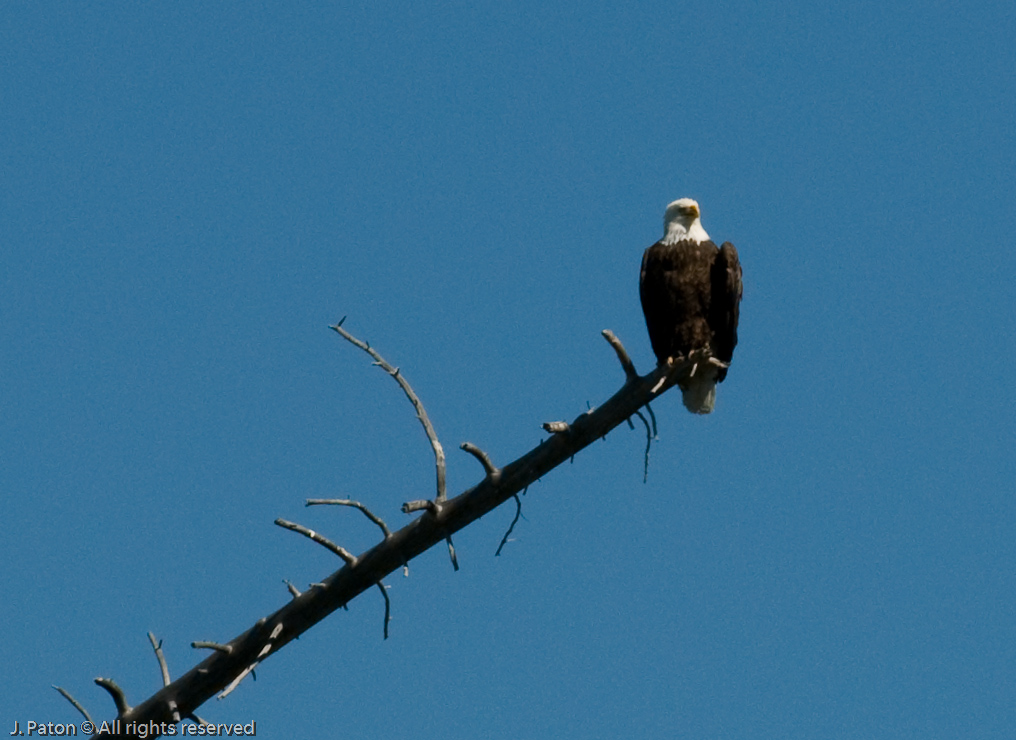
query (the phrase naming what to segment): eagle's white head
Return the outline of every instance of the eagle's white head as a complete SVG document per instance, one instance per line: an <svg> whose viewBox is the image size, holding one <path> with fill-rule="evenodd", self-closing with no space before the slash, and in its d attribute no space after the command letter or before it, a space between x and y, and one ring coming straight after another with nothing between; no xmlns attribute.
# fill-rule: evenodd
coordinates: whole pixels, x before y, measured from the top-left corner
<svg viewBox="0 0 1016 740"><path fill-rule="evenodd" d="M674 243L685 240L700 242L709 240L709 236L701 225L699 204L695 200L688 198L682 198L669 204L666 209L664 219L665 233L662 241L666 244Z"/></svg>

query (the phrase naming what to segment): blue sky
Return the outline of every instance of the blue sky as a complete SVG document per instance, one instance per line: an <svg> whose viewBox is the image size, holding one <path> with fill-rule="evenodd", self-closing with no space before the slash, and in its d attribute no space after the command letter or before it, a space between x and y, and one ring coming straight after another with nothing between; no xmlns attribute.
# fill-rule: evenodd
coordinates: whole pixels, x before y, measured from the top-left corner
<svg viewBox="0 0 1016 740"><path fill-rule="evenodd" d="M3 723L79 719L49 684L64 685L99 718L113 713L94 676L113 676L136 704L160 686L146 631L161 637L174 678L198 661L190 640L227 641L285 602L284 577L303 587L339 567L329 553L271 525L276 516L307 523L355 552L374 544L377 530L355 512L302 508L305 497L346 496L364 501L394 526L406 523L399 504L432 493L433 458L410 408L393 383L326 327L341 317L411 379L449 452L449 491L462 491L483 475L457 444L470 440L503 465L540 441L542 421L571 418L614 393L624 376L599 331L613 328L644 373L653 365L636 293L640 252L660 236L666 202L695 196L711 236L737 244L745 271L740 344L712 417L688 415L675 392L660 399L648 483L642 484L643 434L623 426L530 489L513 543L492 557L514 511L501 509L457 536L458 574L438 548L392 579L391 639L381 641L382 600L368 593L269 660L253 680L199 712L213 722L258 721L259 736L494 738L1003 738L1016 726L1015 313L1012 289L1016 142L1016 12L1010 3L730 3L255 4L5 4L0 13L0 213L0 457Z"/></svg>

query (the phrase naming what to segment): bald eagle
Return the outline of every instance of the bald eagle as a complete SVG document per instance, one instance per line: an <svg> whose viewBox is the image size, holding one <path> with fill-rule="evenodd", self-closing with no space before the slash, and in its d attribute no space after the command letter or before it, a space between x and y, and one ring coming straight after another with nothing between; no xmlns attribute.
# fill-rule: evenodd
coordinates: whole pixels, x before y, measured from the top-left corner
<svg viewBox="0 0 1016 740"><path fill-rule="evenodd" d="M737 328L742 291L741 270L736 249L728 241L718 248L701 225L699 203L689 198L683 198L668 204L664 215L665 237L644 251L640 276L640 296L651 344L660 365L695 355L702 358L691 374L678 379L685 407L693 413L708 414L715 408L715 384L724 380L737 340Z"/></svg>

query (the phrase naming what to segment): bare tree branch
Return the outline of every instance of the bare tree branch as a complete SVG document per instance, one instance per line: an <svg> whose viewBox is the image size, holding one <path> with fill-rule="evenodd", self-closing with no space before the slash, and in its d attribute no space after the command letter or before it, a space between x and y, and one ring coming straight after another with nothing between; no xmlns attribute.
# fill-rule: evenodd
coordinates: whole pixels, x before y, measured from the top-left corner
<svg viewBox="0 0 1016 740"><path fill-rule="evenodd" d="M459 571L459 566L456 552L450 533L445 539L447 544L449 555L454 571Z"/></svg>
<svg viewBox="0 0 1016 740"><path fill-rule="evenodd" d="M513 497L517 506L516 513L508 529L502 539L495 553L496 557L500 555L502 549L509 540L508 539L520 517L522 508L520 499L517 493Z"/></svg>
<svg viewBox="0 0 1016 740"><path fill-rule="evenodd" d="M652 409L651 404L647 402L645 406L648 412L652 422L652 435L653 439L658 439L658 434L657 423L655 415Z"/></svg>
<svg viewBox="0 0 1016 740"><path fill-rule="evenodd" d="M647 375L626 380L622 388L598 407L582 413L569 426L569 434L553 434L525 454L501 468L499 477L487 476L457 497L427 504L411 502L402 508L424 513L356 558L333 544L328 548L345 559L344 566L307 591L294 596L288 603L224 645L211 646L216 650L191 670L134 708L129 708L120 690L117 707L121 720L145 722L171 721L174 707L179 716L188 716L212 696L228 694L261 662L364 591L377 586L382 579L442 540L450 542L451 535L488 513L629 418L649 402L676 383L693 365L684 360L658 367ZM368 346L338 327L332 327L355 345L371 353ZM280 520L276 523L311 537L311 530ZM397 379L401 377L393 369L389 372ZM104 685L116 699L117 693ZM317 534L316 542L326 539ZM422 421L422 406L417 408Z"/></svg>
<svg viewBox="0 0 1016 740"><path fill-rule="evenodd" d="M319 505L336 505L357 508L362 512L373 522L380 527L385 538L390 537L391 532L383 520L374 514L365 506L361 503L356 501L345 499L307 499L306 506Z"/></svg>
<svg viewBox="0 0 1016 740"><path fill-rule="evenodd" d="M56 690L76 708L85 718L90 723L94 724L93 720L88 712L71 694L61 687L53 685L53 688Z"/></svg>
<svg viewBox="0 0 1016 740"><path fill-rule="evenodd" d="M399 369L392 366L378 353L366 343L356 338L341 327L345 317L335 325L330 327L348 341L366 352L374 359L376 364L383 369L396 380L413 405L434 452L436 469L437 486L436 500L440 502L446 500L446 476L445 455L436 433L421 402L409 384L400 373Z"/></svg>
<svg viewBox="0 0 1016 740"><path fill-rule="evenodd" d="M348 564L355 565L356 561L356 557L340 546L316 532L299 524L279 518L275 520L275 524L279 526L301 534L324 547L340 557Z"/></svg>
<svg viewBox="0 0 1016 740"><path fill-rule="evenodd" d="M603 330L601 333L614 350L625 373L626 378L626 382L633 382L638 380L638 374L627 352L620 341L611 330Z"/></svg>
<svg viewBox="0 0 1016 740"><path fill-rule="evenodd" d="M425 510L437 515L440 513L440 507L432 501L428 500L416 500L407 502L402 505L402 509L403 513L412 513L418 511Z"/></svg>
<svg viewBox="0 0 1016 740"><path fill-rule="evenodd" d="M203 641L195 641L191 643L191 647L197 649L212 649L227 655L231 654L233 649L231 645L225 645L213 642Z"/></svg>
<svg viewBox="0 0 1016 740"><path fill-rule="evenodd" d="M283 622L279 621L275 625L257 654L253 661L240 672L223 690L217 698L222 699L229 695L242 681L248 674L252 674L263 658L267 656L273 650L274 642L282 632L284 628ZM263 624L268 622L264 619L259 621Z"/></svg>
<svg viewBox="0 0 1016 740"><path fill-rule="evenodd" d="M387 587L379 580L376 585L380 590L384 598L385 604L385 609L383 631L383 639L387 640L389 635L388 632L388 627L390 620L390 610L391 606L390 599L387 592Z"/></svg>
<svg viewBox="0 0 1016 740"><path fill-rule="evenodd" d="M100 678L93 679L95 683L107 691L113 699L117 712L118 718L123 718L131 712L131 708L122 689L112 679Z"/></svg>
<svg viewBox="0 0 1016 740"><path fill-rule="evenodd" d="M494 479L500 475L500 471L492 462L489 456L479 448L468 442L461 443L461 449L474 456L482 465L488 478Z"/></svg>
<svg viewBox="0 0 1016 740"><path fill-rule="evenodd" d="M155 653L160 667L164 686L170 685L171 681L167 664L162 649L162 641L156 641L154 634L148 631L148 637Z"/></svg>
<svg viewBox="0 0 1016 740"><path fill-rule="evenodd" d="M647 481L649 462L650 449L653 436L651 432L649 423L641 412L640 410L635 412L645 426L647 441L644 456L644 485Z"/></svg>

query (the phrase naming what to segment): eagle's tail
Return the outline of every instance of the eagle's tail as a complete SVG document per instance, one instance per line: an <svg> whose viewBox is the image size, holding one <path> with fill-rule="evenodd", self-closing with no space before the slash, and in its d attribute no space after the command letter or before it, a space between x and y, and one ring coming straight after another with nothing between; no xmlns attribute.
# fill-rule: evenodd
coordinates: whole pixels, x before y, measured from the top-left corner
<svg viewBox="0 0 1016 740"><path fill-rule="evenodd" d="M688 359L695 361L689 374L678 380L678 384L682 391L683 404L690 412L698 414L710 414L715 408L716 383L720 378L720 371L727 369L727 364L715 359L708 349L691 353Z"/></svg>
<svg viewBox="0 0 1016 740"><path fill-rule="evenodd" d="M705 372L702 376L690 378L685 383L681 383L683 405L691 412L698 414L710 414L714 409L715 403L716 383L714 377L709 377Z"/></svg>

